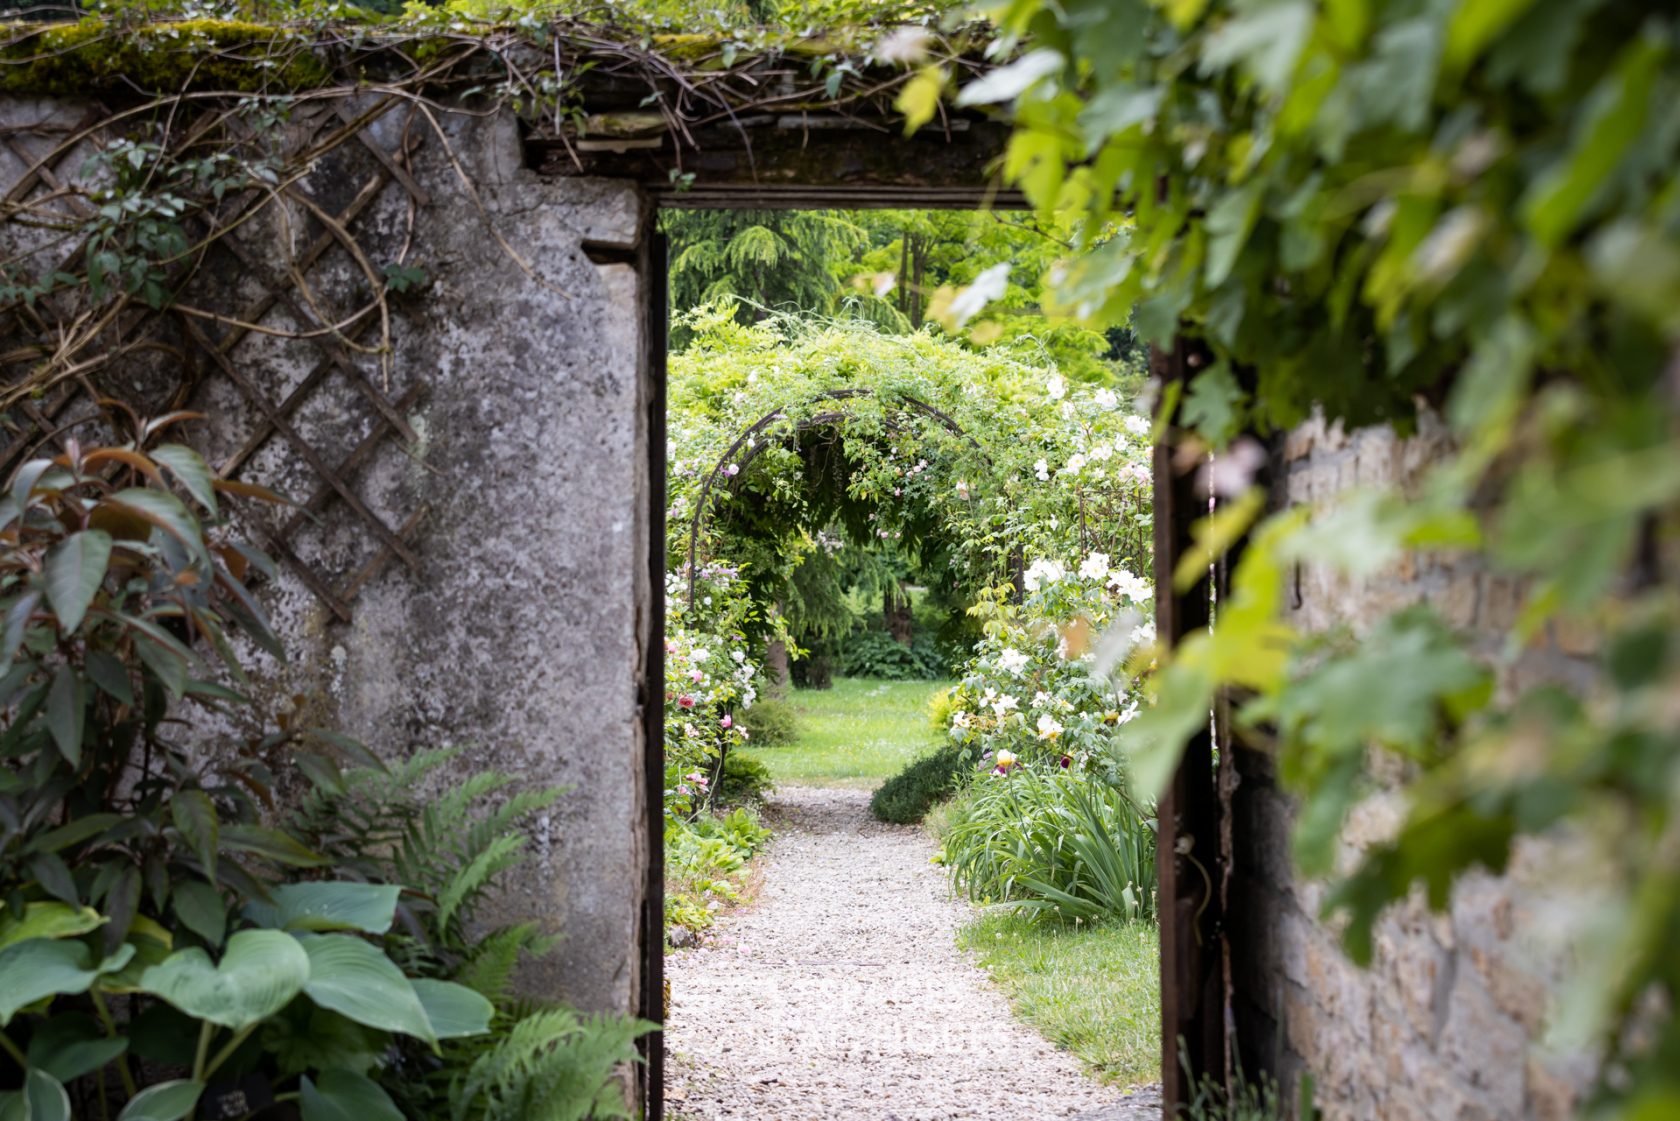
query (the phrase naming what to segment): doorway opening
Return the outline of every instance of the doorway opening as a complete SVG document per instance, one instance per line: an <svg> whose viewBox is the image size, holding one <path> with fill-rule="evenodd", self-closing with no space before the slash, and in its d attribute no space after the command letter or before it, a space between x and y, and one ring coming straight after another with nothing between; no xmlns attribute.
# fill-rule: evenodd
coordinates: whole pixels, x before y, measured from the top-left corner
<svg viewBox="0 0 1680 1121"><path fill-rule="evenodd" d="M991 211L671 209L648 262L653 284L655 536L652 579L666 592L650 680L663 683L661 702L648 705L650 848L662 856L648 894L646 1015L668 1026L649 1056L649 1116L661 1116L666 1092L684 1118L754 1103L766 1115L797 1117L804 1097L915 1083L942 1102L974 1094L978 1113L1047 1115L1055 1097L1115 1098L1161 1077L1154 808L1129 787L1111 738L1136 709L1127 659L1153 638L1150 426L1138 402L1147 359L1126 329L1099 334L1046 315L1039 279L1069 247L1026 215ZM1019 1024L958 947L973 949L1029 1013ZM990 918L938 896L947 885L959 899L994 905ZM992 1066L999 1048L1015 1055L1013 1080ZM1144 1117L1161 1109L1148 1093L1127 1099ZM762 853L764 823L784 838ZM1034 1069L1035 1048L1056 1068Z"/></svg>

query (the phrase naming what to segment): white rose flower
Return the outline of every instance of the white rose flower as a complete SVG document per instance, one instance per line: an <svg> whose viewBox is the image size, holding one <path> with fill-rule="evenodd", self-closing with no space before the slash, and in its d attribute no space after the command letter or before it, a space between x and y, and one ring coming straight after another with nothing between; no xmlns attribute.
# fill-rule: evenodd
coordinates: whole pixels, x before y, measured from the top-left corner
<svg viewBox="0 0 1680 1121"><path fill-rule="evenodd" d="M1112 410L1118 407L1119 401L1117 396L1112 390L1105 387L1097 390L1094 396L1094 403L1103 410Z"/></svg>
<svg viewBox="0 0 1680 1121"><path fill-rule="evenodd" d="M1115 594L1127 597L1135 601L1142 601L1150 598L1152 594L1152 586L1147 581L1125 569L1115 569L1107 581L1109 587Z"/></svg>
<svg viewBox="0 0 1680 1121"><path fill-rule="evenodd" d="M1080 578L1101 582L1107 578L1109 571L1109 559L1106 554L1099 552L1092 552L1081 565L1079 572Z"/></svg>
<svg viewBox="0 0 1680 1121"><path fill-rule="evenodd" d="M1151 432L1151 424L1148 419L1134 414L1126 416L1123 421L1123 425L1130 434L1141 437L1146 436Z"/></svg>
<svg viewBox="0 0 1680 1121"><path fill-rule="evenodd" d="M1043 740L1053 740L1063 732L1063 725L1052 716L1047 713L1040 716L1037 722L1038 737Z"/></svg>
<svg viewBox="0 0 1680 1121"><path fill-rule="evenodd" d="M1046 584L1058 582L1064 578L1066 573L1062 565L1054 560L1042 559L1033 562L1025 572L1023 578L1027 591L1036 591Z"/></svg>
<svg viewBox="0 0 1680 1121"><path fill-rule="evenodd" d="M1018 709L1019 702L1017 698L1008 694L1002 694L991 706L997 718L1001 721L1010 711Z"/></svg>
<svg viewBox="0 0 1680 1121"><path fill-rule="evenodd" d="M1048 481L1050 477L1047 460L1043 458L1037 460L1034 466L1035 475L1041 481Z"/></svg>
<svg viewBox="0 0 1680 1121"><path fill-rule="evenodd" d="M1029 660L1026 654L1012 648L1007 648L997 657L997 665L1000 670L1012 674L1019 674L1026 666Z"/></svg>
<svg viewBox="0 0 1680 1121"><path fill-rule="evenodd" d="M1067 382L1060 374L1053 374L1046 383L1046 391L1051 401L1061 401L1067 394Z"/></svg>

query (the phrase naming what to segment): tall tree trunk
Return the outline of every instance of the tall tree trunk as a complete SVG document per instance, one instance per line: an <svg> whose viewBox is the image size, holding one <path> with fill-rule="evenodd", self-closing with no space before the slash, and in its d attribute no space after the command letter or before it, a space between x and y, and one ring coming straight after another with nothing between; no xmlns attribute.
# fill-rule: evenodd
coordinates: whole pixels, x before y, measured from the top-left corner
<svg viewBox="0 0 1680 1121"><path fill-rule="evenodd" d="M913 628L912 604L908 595L902 594L896 582L889 584L883 591L883 616L887 630L898 643L907 648L911 645Z"/></svg>
<svg viewBox="0 0 1680 1121"><path fill-rule="evenodd" d="M765 662L765 670L767 682L766 692L768 697L780 699L788 696L790 689L790 663L786 643L779 639L768 644Z"/></svg>

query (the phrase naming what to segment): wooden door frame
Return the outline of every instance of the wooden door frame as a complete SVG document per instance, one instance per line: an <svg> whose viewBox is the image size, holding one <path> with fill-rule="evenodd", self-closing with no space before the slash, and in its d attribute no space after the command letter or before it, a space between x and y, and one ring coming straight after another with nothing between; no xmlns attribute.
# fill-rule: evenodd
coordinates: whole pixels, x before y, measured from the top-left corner
<svg viewBox="0 0 1680 1121"><path fill-rule="evenodd" d="M1001 194L982 184L943 187L937 198L893 184L848 183L780 190L760 184L709 183L703 193L690 196L654 189L642 245L647 400L649 573L652 629L643 669L644 771L648 856L642 923L640 1016L656 1024L664 1023L664 972L663 747L666 401L669 300L667 246L656 225L659 207L721 209L884 208L947 209L1016 208L1020 197ZM1157 810L1158 913L1162 1018L1162 1118L1172 1121L1206 1075L1226 1086L1226 981L1228 955L1224 946L1222 835L1229 844L1228 814L1217 792L1211 731L1193 737ZM1204 578L1182 593L1174 590L1172 573L1193 542L1189 527L1206 513L1206 500L1197 496L1194 471L1184 469L1170 438L1153 448L1155 613L1158 638L1170 646L1209 623L1211 584ZM647 1121L663 1121L664 1040L659 1030L645 1038L643 1085ZM1193 372L1194 354L1182 340L1171 350L1151 349L1150 369L1163 388Z"/></svg>

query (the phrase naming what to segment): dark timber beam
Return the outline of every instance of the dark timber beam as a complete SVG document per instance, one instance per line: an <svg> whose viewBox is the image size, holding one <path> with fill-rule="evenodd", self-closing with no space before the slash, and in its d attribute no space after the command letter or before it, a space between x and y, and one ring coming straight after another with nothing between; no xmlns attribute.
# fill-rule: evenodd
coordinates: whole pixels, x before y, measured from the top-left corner
<svg viewBox="0 0 1680 1121"><path fill-rule="evenodd" d="M658 115L642 113L600 114L576 137L535 136L527 141L527 161L545 175L634 179L664 207L749 209L894 208L964 209L969 208L1019 209L1025 205L1020 192L997 187L995 167L1010 135L1008 125L978 118L958 118L930 125L907 139L898 120L806 112L746 116L697 128L678 140Z"/></svg>
<svg viewBox="0 0 1680 1121"><path fill-rule="evenodd" d="M1177 1117L1177 1105L1191 1101L1204 1074L1223 1086L1225 1081L1224 992L1221 900L1214 886L1222 882L1220 803L1216 792L1211 728L1205 723L1189 742L1166 792L1157 803L1157 858L1163 1045L1162 1070L1164 1117ZM1208 512L1207 500L1196 484L1198 462L1187 462L1170 434L1155 446L1153 459L1155 612L1158 639L1173 647L1210 624L1210 583L1205 574L1183 593L1174 589L1173 574L1192 543L1190 527ZM1180 338L1172 351L1151 348L1150 370L1164 388L1193 374L1194 344ZM1177 397L1161 393L1163 403Z"/></svg>

